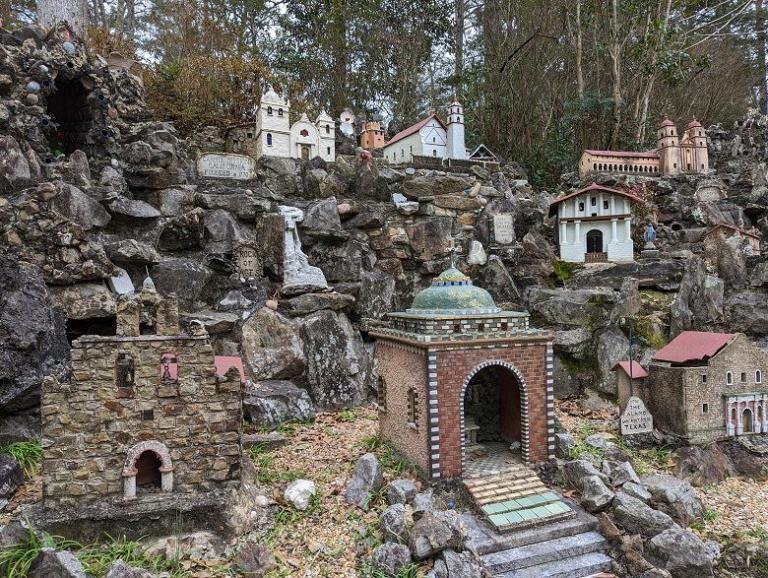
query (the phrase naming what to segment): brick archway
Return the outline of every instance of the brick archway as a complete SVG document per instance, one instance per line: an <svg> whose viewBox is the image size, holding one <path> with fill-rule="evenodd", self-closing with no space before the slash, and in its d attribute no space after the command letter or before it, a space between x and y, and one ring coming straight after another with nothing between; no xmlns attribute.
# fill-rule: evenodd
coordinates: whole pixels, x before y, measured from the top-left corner
<svg viewBox="0 0 768 578"><path fill-rule="evenodd" d="M163 492L171 492L173 489L173 473L174 469L172 463L169 450L166 445L157 440L147 440L134 445L127 453L126 459L122 474L124 481L124 499L128 500L136 498L136 477L138 473L136 466L136 462L143 453L147 451L151 451L159 458L161 465L159 469L161 476L161 488Z"/></svg>
<svg viewBox="0 0 768 578"><path fill-rule="evenodd" d="M510 372L514 377L518 385L520 392L521 452L524 463L530 463L529 446L530 442L529 435L528 390L525 379L517 367L510 362L496 359L485 361L474 367L467 375L462 384L459 400L459 411L462 473L466 470L466 450L465 411L465 397L467 389L472 379L481 371L490 367L500 367Z"/></svg>

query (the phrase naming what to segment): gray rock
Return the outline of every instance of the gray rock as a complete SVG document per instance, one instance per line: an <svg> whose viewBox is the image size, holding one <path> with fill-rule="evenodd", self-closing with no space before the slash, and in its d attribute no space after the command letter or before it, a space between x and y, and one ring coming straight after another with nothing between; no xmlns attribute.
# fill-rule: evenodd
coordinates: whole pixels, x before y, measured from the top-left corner
<svg viewBox="0 0 768 578"><path fill-rule="evenodd" d="M752 272L750 276L750 285L753 287L764 287L768 286L768 262L759 262L755 267Z"/></svg>
<svg viewBox="0 0 768 578"><path fill-rule="evenodd" d="M116 194L106 201L106 205L109 211L113 214L121 215L127 217L141 219L151 219L159 217L161 213L151 205L143 201L135 199L130 199L120 194Z"/></svg>
<svg viewBox="0 0 768 578"><path fill-rule="evenodd" d="M604 481L598 476L593 475L585 477L580 480L578 488L581 494L580 498L580 502L584 508L593 513L601 511L607 508L613 500L615 495L606 485Z"/></svg>
<svg viewBox="0 0 768 578"><path fill-rule="evenodd" d="M52 203L55 210L71 221L81 226L84 231L88 231L96 227L104 227L110 222L111 217L101 204L87 195L74 185L58 182L57 187L58 193Z"/></svg>
<svg viewBox="0 0 768 578"><path fill-rule="evenodd" d="M307 391L296 386L292 382L284 380L266 380L247 386L243 400L243 410L245 418L257 427L262 428L274 429L286 421L304 421L315 417L315 408Z"/></svg>
<svg viewBox="0 0 768 578"><path fill-rule="evenodd" d="M599 327L605 325L609 314L616 300L616 295L613 290L606 288L580 289L548 289L536 286L529 289L527 293L528 304L531 312L540 315L548 324L575 327Z"/></svg>
<svg viewBox="0 0 768 578"><path fill-rule="evenodd" d="M380 318L395 309L396 295L396 281L392 275L378 271L363 271L361 275L361 283L354 311L361 317Z"/></svg>
<svg viewBox="0 0 768 578"><path fill-rule="evenodd" d="M301 333L307 366L306 377L313 398L320 408L338 408L358 405L367 399L372 383L372 362L362 340L359 332L354 329L346 315L324 309L305 318L301 327ZM333 355L329 355L328 351L334 351Z"/></svg>
<svg viewBox="0 0 768 578"><path fill-rule="evenodd" d="M573 487L578 489L581 480L587 477L596 476L602 479L604 483L609 483L609 478L600 471L588 460L586 456L583 456L578 459L564 463L564 475L567 482Z"/></svg>
<svg viewBox="0 0 768 578"><path fill-rule="evenodd" d="M352 477L345 491L344 496L346 502L356 505L362 509L367 510L373 493L377 492L382 486L383 480L381 467L375 455L371 453L367 453L360 457L356 463Z"/></svg>
<svg viewBox="0 0 768 578"><path fill-rule="evenodd" d="M645 476L641 478L643 484L651 494L651 505L666 513L683 526L688 526L690 522L701 517L704 511L704 507L700 499L688 481L682 480L666 473L649 476Z"/></svg>
<svg viewBox="0 0 768 578"><path fill-rule="evenodd" d="M597 449L604 450L608 448L608 443L606 439L602 435L598 434L591 434L584 439L585 443L590 446Z"/></svg>
<svg viewBox="0 0 768 578"><path fill-rule="evenodd" d="M16 519L9 522L5 525L0 527L0 551L4 550L11 547L24 544L30 541L30 531L37 533L29 524L28 520L22 519Z"/></svg>
<svg viewBox="0 0 768 578"><path fill-rule="evenodd" d="M225 312L204 310L189 314L182 314L181 319L187 323L196 320L202 323L209 335L226 334L233 330L236 326L241 317L236 314Z"/></svg>
<svg viewBox="0 0 768 578"><path fill-rule="evenodd" d="M497 255L490 255L486 264L481 271L481 279L478 285L487 290L492 296L497 303L505 303L516 302L520 300L520 293L515 282L504 263Z"/></svg>
<svg viewBox="0 0 768 578"><path fill-rule="evenodd" d="M612 370L616 363L620 361L628 358L629 350L629 341L622 331L616 327L608 327L599 333L597 337L597 344L596 353L599 372L599 379L595 385L596 390L612 395L616 393L616 375Z"/></svg>
<svg viewBox="0 0 768 578"><path fill-rule="evenodd" d="M9 189L18 185L28 182L31 178L31 174L29 164L17 141L11 136L6 134L0 136L0 189L5 188Z"/></svg>
<svg viewBox="0 0 768 578"><path fill-rule="evenodd" d="M629 482L640 484L640 480L630 462L623 462L613 467L611 474L611 479L614 486L622 486Z"/></svg>
<svg viewBox="0 0 768 578"><path fill-rule="evenodd" d="M291 504L297 509L303 511L307 510L312 499L316 492L316 486L313 481L304 479L297 479L290 483L286 488L283 495L284 499Z"/></svg>
<svg viewBox="0 0 768 578"><path fill-rule="evenodd" d="M69 319L84 319L108 317L114 315L116 310L116 303L112 292L102 283L80 283L78 284L51 288L51 301L55 308L59 310Z"/></svg>
<svg viewBox="0 0 768 578"><path fill-rule="evenodd" d="M117 560L109 569L105 577L106 578L153 578L153 575L149 571L142 569L130 566L121 560Z"/></svg>
<svg viewBox="0 0 768 578"><path fill-rule="evenodd" d="M466 531L462 524L459 514L455 511L450 511L426 513L417 521L411 531L409 543L411 553L416 560L423 560L433 556L447 549L461 550L465 539Z"/></svg>
<svg viewBox="0 0 768 578"><path fill-rule="evenodd" d="M389 483L386 490L386 497L388 504L407 504L413 501L417 493L417 489L412 480L401 478Z"/></svg>
<svg viewBox="0 0 768 578"><path fill-rule="evenodd" d="M385 542L391 541L403 543L407 541L408 534L405 505L400 503L388 506L382 513L380 519L380 527L382 531Z"/></svg>
<svg viewBox="0 0 768 578"><path fill-rule="evenodd" d="M663 512L653 509L642 501L623 492L618 492L613 502L612 510L616 524L631 534L640 534L646 537L652 537L676 525L673 519Z"/></svg>
<svg viewBox="0 0 768 578"><path fill-rule="evenodd" d="M407 179L401 183L405 196L414 199L426 196L435 196L462 192L466 189L472 186L472 182L465 178L450 174L442 175L418 176Z"/></svg>
<svg viewBox="0 0 768 578"><path fill-rule="evenodd" d="M305 316L318 311L326 309L334 311L348 311L355 305L355 300L353 296L333 291L332 292L316 293L306 293L284 300L280 300L280 307L287 314L294 317L301 316Z"/></svg>
<svg viewBox="0 0 768 578"><path fill-rule="evenodd" d="M564 459L569 459L572 451L575 448L576 444L574 437L569 433L555 433L555 454L557 458Z"/></svg>
<svg viewBox="0 0 768 578"><path fill-rule="evenodd" d="M306 366L303 342L300 335L300 327L293 321L265 307L258 310L243 323L241 346L245 363L255 380L296 377L302 375Z"/></svg>
<svg viewBox="0 0 768 578"><path fill-rule="evenodd" d="M160 258L156 250L151 245L132 239L127 239L105 244L104 248L107 255L114 263L125 263L143 265L153 264L159 262Z"/></svg>
<svg viewBox="0 0 768 578"><path fill-rule="evenodd" d="M631 482L626 482L621 486L621 491L628 495L649 504L651 498L651 494L645 488L642 484Z"/></svg>
<svg viewBox="0 0 768 578"><path fill-rule="evenodd" d="M450 549L442 551L440 558L435 561L433 571L435 578L484 578L483 566L473 553L466 551L460 553Z"/></svg>
<svg viewBox="0 0 768 578"><path fill-rule="evenodd" d="M13 495L16 490L24 481L24 475L17 461L12 457L4 454L0 454L0 499L9 498Z"/></svg>
<svg viewBox="0 0 768 578"><path fill-rule="evenodd" d="M761 335L768 333L768 301L765 294L759 291L745 291L736 293L728 297L725 307L726 311L725 316L730 326L748 334Z"/></svg>
<svg viewBox="0 0 768 578"><path fill-rule="evenodd" d="M651 563L668 571L676 578L695 578L714 577L713 564L718 553L706 544L695 534L687 529L677 528L671 528L655 536L646 543L646 556Z"/></svg>
<svg viewBox="0 0 768 578"><path fill-rule="evenodd" d="M195 192L195 187L184 185L178 187L160 190L158 196L160 200L160 211L162 215L172 217L179 216L191 210L194 206Z"/></svg>
<svg viewBox="0 0 768 578"><path fill-rule="evenodd" d="M409 548L405 545L392 542L388 542L375 548L372 553L371 561L374 568L389 575L395 575L404 568L410 564L412 560Z"/></svg>
<svg viewBox="0 0 768 578"><path fill-rule="evenodd" d="M232 252L237 242L241 240L241 233L237 222L230 213L222 209L206 212L203 222L204 238L204 247L207 252L211 254L227 254Z"/></svg>
<svg viewBox="0 0 768 578"><path fill-rule="evenodd" d="M301 231L306 234L308 238L331 239L343 239L347 237L347 233L341 228L341 223L338 208L338 204L336 198L332 196L315 202L308 207L300 227Z"/></svg>
<svg viewBox="0 0 768 578"><path fill-rule="evenodd" d="M674 451L675 463L675 474L679 477L687 480L694 486L702 486L723 481L733 474L733 467L728 458L717 444L713 444L706 446L687 446Z"/></svg>
<svg viewBox="0 0 768 578"><path fill-rule="evenodd" d="M412 515L414 520L420 519L424 514L433 512L435 508L432 488L429 488L423 492L418 493L414 496L412 506Z"/></svg>
<svg viewBox="0 0 768 578"><path fill-rule="evenodd" d="M28 574L28 578L86 578L86 574L83 567L76 557L70 551L59 551L53 548L43 548L38 556L32 564Z"/></svg>
<svg viewBox="0 0 768 578"><path fill-rule="evenodd" d="M699 258L695 258L688 261L685 273L680 284L680 289L670 308L670 335L673 337L685 330L703 327L710 323L717 322L723 318L724 306L723 307L724 287L723 281L714 276L707 275L704 262Z"/></svg>
<svg viewBox="0 0 768 578"><path fill-rule="evenodd" d="M267 547L262 544L249 541L242 545L235 556L235 562L240 572L245 576L256 578L261 578L277 567L277 564L273 555Z"/></svg>

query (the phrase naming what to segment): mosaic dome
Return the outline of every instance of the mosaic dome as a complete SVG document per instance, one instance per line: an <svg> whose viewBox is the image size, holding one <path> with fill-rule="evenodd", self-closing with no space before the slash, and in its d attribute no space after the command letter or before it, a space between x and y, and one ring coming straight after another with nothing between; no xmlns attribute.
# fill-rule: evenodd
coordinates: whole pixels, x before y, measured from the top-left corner
<svg viewBox="0 0 768 578"><path fill-rule="evenodd" d="M497 307L491 295L484 289L473 286L472 280L455 267L451 267L434 279L430 287L419 292L415 297L411 308L406 311L412 314L429 314L452 315L483 314L499 313L501 309Z"/></svg>

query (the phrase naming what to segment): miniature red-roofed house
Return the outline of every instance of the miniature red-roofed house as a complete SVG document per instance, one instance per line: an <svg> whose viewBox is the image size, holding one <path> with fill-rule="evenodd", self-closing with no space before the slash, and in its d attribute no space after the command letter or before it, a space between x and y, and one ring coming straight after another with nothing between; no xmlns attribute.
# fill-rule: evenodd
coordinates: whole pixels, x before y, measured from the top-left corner
<svg viewBox="0 0 768 578"><path fill-rule="evenodd" d="M736 237L748 245L748 251L755 255L759 255L761 239L759 232L755 230L749 231L739 227L725 223L719 223L707 230L704 237L705 256L709 264L714 264L721 251L720 243L724 242L729 239Z"/></svg>
<svg viewBox="0 0 768 578"><path fill-rule="evenodd" d="M635 395L641 397L643 379L649 376L645 369L636 361L623 360L619 362L612 368L617 374L618 399L621 410L625 409L628 400L630 396Z"/></svg>
<svg viewBox="0 0 768 578"><path fill-rule="evenodd" d="M687 331L682 333L655 354L649 367L645 390L645 400L658 428L681 436L691 443L706 443L726 437L768 432L768 384L761 379L768 368L768 353L752 344L743 334L733 334Z"/></svg>

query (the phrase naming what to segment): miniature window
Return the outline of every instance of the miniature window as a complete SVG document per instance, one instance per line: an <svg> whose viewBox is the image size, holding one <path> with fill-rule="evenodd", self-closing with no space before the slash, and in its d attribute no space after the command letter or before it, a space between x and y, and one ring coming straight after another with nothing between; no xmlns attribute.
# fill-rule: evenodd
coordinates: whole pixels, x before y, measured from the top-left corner
<svg viewBox="0 0 768 578"><path fill-rule="evenodd" d="M272 141L272 135L271 133L267 133L267 144L268 146L272 146L273 142Z"/></svg>
<svg viewBox="0 0 768 578"><path fill-rule="evenodd" d="M479 323L477 326L478 333L479 332L484 332L485 328L485 327L484 323Z"/></svg>
<svg viewBox="0 0 768 578"><path fill-rule="evenodd" d="M327 148L327 155L330 155L331 153L331 149L329 145Z"/></svg>
<svg viewBox="0 0 768 578"><path fill-rule="evenodd" d="M726 377L726 383L729 385L733 384L733 376L731 372L727 372Z"/></svg>
<svg viewBox="0 0 768 578"><path fill-rule="evenodd" d="M603 202L603 209L607 210L608 208L609 210L609 201L605 200Z"/></svg>
<svg viewBox="0 0 768 578"><path fill-rule="evenodd" d="M307 129L303 129L300 131L300 135L304 137L306 137L310 134L309 133Z"/></svg>
<svg viewBox="0 0 768 578"><path fill-rule="evenodd" d="M461 325L457 323L453 325L453 332L456 333L460 333L461 331Z"/></svg>
<svg viewBox="0 0 768 578"><path fill-rule="evenodd" d="M434 150L431 152L433 153L433 157L436 157L436 152L438 151Z"/></svg>
<svg viewBox="0 0 768 578"><path fill-rule="evenodd" d="M408 391L408 421L410 425L416 426L418 414L417 411L417 403L418 403L416 390L411 387Z"/></svg>
<svg viewBox="0 0 768 578"><path fill-rule="evenodd" d="M597 202L597 201L596 197L592 197L591 200L591 206L596 206Z"/></svg>
<svg viewBox="0 0 768 578"><path fill-rule="evenodd" d="M702 412L703 414L707 414L708 412L708 403L703 403L702 406Z"/></svg>
<svg viewBox="0 0 768 578"><path fill-rule="evenodd" d="M380 376L379 380L378 401L379 407L381 412L386 412L387 408L386 406L387 392L386 382L384 378Z"/></svg>
<svg viewBox="0 0 768 578"><path fill-rule="evenodd" d="M116 368L115 372L116 378L116 384L118 388L133 388L135 385L135 366L133 358L129 353L122 352L118 354L116 362Z"/></svg>
<svg viewBox="0 0 768 578"><path fill-rule="evenodd" d="M507 331L508 329L508 322L501 322L501 330L503 331Z"/></svg>
<svg viewBox="0 0 768 578"><path fill-rule="evenodd" d="M757 370L755 373L755 383L762 383L762 375L760 370Z"/></svg>
<svg viewBox="0 0 768 578"><path fill-rule="evenodd" d="M585 204L582 202L580 202L579 205L579 211L584 211L585 207Z"/></svg>
<svg viewBox="0 0 768 578"><path fill-rule="evenodd" d="M329 134L330 132L330 125L326 124L325 126L326 132L326 134Z"/></svg>
<svg viewBox="0 0 768 578"><path fill-rule="evenodd" d="M178 364L176 355L172 353L165 353L161 356L160 373L162 381L174 383L178 381Z"/></svg>
<svg viewBox="0 0 768 578"><path fill-rule="evenodd" d="M141 417L142 421L152 421L154 418L154 413L152 409L148 410L143 410L141 414Z"/></svg>
<svg viewBox="0 0 768 578"><path fill-rule="evenodd" d="M701 377L701 382L703 383L707 383L707 374L702 374Z"/></svg>
<svg viewBox="0 0 768 578"><path fill-rule="evenodd" d="M253 139L253 133L249 133L251 132L247 133L247 138L251 139L252 137Z"/></svg>
<svg viewBox="0 0 768 578"><path fill-rule="evenodd" d="M436 142L436 138L434 137L432 137L432 140L434 144Z"/></svg>
<svg viewBox="0 0 768 578"><path fill-rule="evenodd" d="M284 109L280 108L278 110L278 116L283 116L283 110Z"/></svg>
<svg viewBox="0 0 768 578"><path fill-rule="evenodd" d="M267 114L269 115L273 115L273 109L271 106L267 108Z"/></svg>
<svg viewBox="0 0 768 578"><path fill-rule="evenodd" d="M747 376L746 372L742 372L740 376L740 382L742 383L746 383L747 381Z"/></svg>

